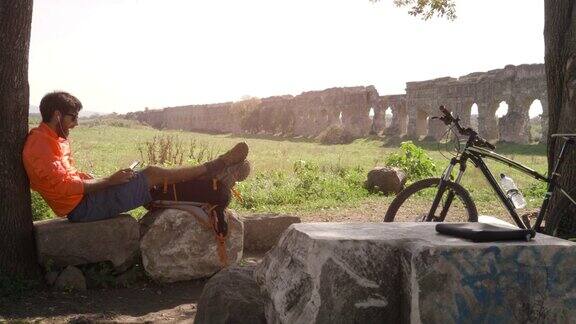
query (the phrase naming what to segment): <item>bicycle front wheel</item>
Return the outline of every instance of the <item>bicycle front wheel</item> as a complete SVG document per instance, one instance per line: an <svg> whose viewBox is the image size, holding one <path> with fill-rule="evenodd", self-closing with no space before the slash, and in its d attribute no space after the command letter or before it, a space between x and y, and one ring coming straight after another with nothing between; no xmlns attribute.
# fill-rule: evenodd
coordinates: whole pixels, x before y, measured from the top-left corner
<svg viewBox="0 0 576 324"><path fill-rule="evenodd" d="M450 181L444 181L445 186L443 192L439 193L440 178L430 178L418 181L407 187L398 194L389 206L384 218L384 222L403 221L425 221L431 210L433 208L432 221L469 222L478 222L478 214L476 206L467 190L460 185ZM433 203L436 199L438 202L435 207Z"/></svg>

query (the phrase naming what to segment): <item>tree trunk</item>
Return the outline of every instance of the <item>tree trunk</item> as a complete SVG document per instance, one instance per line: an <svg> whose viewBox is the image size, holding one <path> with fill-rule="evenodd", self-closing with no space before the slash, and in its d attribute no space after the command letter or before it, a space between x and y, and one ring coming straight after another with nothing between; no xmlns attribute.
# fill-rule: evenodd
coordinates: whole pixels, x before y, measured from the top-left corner
<svg viewBox="0 0 576 324"><path fill-rule="evenodd" d="M576 59L576 0L545 0L545 62L548 92L549 112L549 128L548 135L556 133L576 133L576 84L569 81L576 80L576 60L569 66L569 62ZM547 233L562 236L576 236L576 208L556 190L552 196L547 215L546 226ZM559 184L575 198L576 190L572 190L576 185L576 146L568 151L565 162L559 171L560 175ZM556 161L563 140L548 137L548 172L550 173ZM555 225L558 225L558 230L554 232ZM574 91L569 91L571 86Z"/></svg>
<svg viewBox="0 0 576 324"><path fill-rule="evenodd" d="M0 272L10 276L20 276L26 278L32 278L37 277L39 268L36 261L30 198L29 183L22 162L21 154L28 129L29 92L28 79L28 58L31 28L32 10L32 0L0 0L0 136L2 143L0 147Z"/></svg>

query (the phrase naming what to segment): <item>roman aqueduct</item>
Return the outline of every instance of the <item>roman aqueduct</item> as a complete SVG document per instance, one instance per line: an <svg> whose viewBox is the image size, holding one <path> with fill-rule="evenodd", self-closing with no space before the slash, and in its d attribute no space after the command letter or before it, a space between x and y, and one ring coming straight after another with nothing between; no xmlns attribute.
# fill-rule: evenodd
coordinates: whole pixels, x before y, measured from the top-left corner
<svg viewBox="0 0 576 324"><path fill-rule="evenodd" d="M533 141L544 141L546 137L548 108L544 64L514 66L509 65L502 69L473 73L457 78L448 77L418 82L407 82L405 94L380 96L374 86L337 88L305 92L296 96L289 95L205 105L193 105L141 111L127 114L127 118L136 119L162 129L177 129L201 132L265 134L288 137L315 137L330 126L339 125L357 138L376 133L388 136L415 138L429 137L437 140L444 134L445 126L438 121L430 118L439 114L438 106L443 105L460 117L464 124L470 124L473 104L478 110L478 130L481 135L489 140L522 143ZM540 100L543 111L541 117L542 139L530 139L529 107L536 100ZM508 112L499 119L495 113L502 101L508 105Z"/></svg>

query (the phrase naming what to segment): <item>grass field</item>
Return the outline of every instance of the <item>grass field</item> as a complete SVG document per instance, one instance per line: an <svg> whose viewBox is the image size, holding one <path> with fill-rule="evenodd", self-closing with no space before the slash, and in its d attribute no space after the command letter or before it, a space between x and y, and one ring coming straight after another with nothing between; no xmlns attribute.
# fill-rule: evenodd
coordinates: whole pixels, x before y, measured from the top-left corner
<svg viewBox="0 0 576 324"><path fill-rule="evenodd" d="M360 139L345 145L321 145L312 141L255 136L247 137L227 135L213 135L176 131L159 131L124 120L80 120L80 126L71 131L70 137L77 166L80 170L99 176L106 176L121 168L127 167L132 161L141 159L140 150L157 135L172 135L182 141L185 150L194 142L196 147L200 146L214 154L222 153L239 141L246 141L251 149L249 157L253 167L253 174L238 187L246 201L243 205L234 200L231 207L243 213L254 212L284 212L298 214L309 220L353 220L380 221L392 197L385 197L362 188L367 172L375 166L383 165L388 155L398 151L398 145L384 145L381 138ZM499 215L505 212L478 170L470 165L462 183L470 192L476 203L481 214ZM544 145L523 145L501 144L496 151L543 173L546 171L546 151ZM495 174L504 172L514 179L527 198L530 209L539 207L543 186L508 167L494 163L488 163ZM437 166L437 176L447 164L450 154L443 145L439 148L437 143L419 142L415 144L424 148ZM137 217L144 213L142 208L131 212ZM32 127L38 121L31 121Z"/></svg>

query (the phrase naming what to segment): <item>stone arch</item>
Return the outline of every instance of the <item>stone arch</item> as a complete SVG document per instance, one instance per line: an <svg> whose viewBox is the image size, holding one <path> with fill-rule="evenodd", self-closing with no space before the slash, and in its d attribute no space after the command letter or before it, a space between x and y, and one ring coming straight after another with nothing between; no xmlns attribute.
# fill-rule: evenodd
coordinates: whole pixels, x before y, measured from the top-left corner
<svg viewBox="0 0 576 324"><path fill-rule="evenodd" d="M474 129L475 130L479 130L479 108L477 103L475 102L474 102L471 107L470 110L470 127Z"/></svg>
<svg viewBox="0 0 576 324"><path fill-rule="evenodd" d="M543 110L543 106L541 100L537 98L533 100L530 106L528 113L530 121L530 138L534 141L542 142L543 138L543 117L544 113Z"/></svg>
<svg viewBox="0 0 576 324"><path fill-rule="evenodd" d="M501 118L508 114L509 110L509 104L505 101L507 100L501 100L498 104L498 108L496 109L494 113L497 119L498 122L500 118Z"/></svg>
<svg viewBox="0 0 576 324"><path fill-rule="evenodd" d="M377 119L379 119L379 114L376 112L379 110L377 107L376 111L374 107L370 107L369 111L368 112L368 116L370 120L370 130L369 134L373 135L377 135L380 131L382 127L379 127Z"/></svg>
<svg viewBox="0 0 576 324"><path fill-rule="evenodd" d="M397 103L386 106L382 109L383 123L385 126L383 134L390 136L399 137L403 136L406 132L407 122L407 115L405 110L405 106Z"/></svg>
<svg viewBox="0 0 576 324"><path fill-rule="evenodd" d="M534 99L530 105L529 112L529 117L532 118L541 116L543 113L543 108L540 99L536 98L537 99Z"/></svg>
<svg viewBox="0 0 576 324"><path fill-rule="evenodd" d="M372 122L371 133L374 134L380 134L385 128L385 121L384 110L381 104L375 107L370 109L374 109L374 113L372 117Z"/></svg>
<svg viewBox="0 0 576 324"><path fill-rule="evenodd" d="M497 109L494 112L494 116L496 120L498 133L497 134L497 139L500 141L505 141L507 131L505 130L507 117L510 112L510 106L506 100L500 100L497 105Z"/></svg>
<svg viewBox="0 0 576 324"><path fill-rule="evenodd" d="M383 114L383 124L385 128L391 127L393 123L394 116L394 112L391 106L389 106L385 108Z"/></svg>

